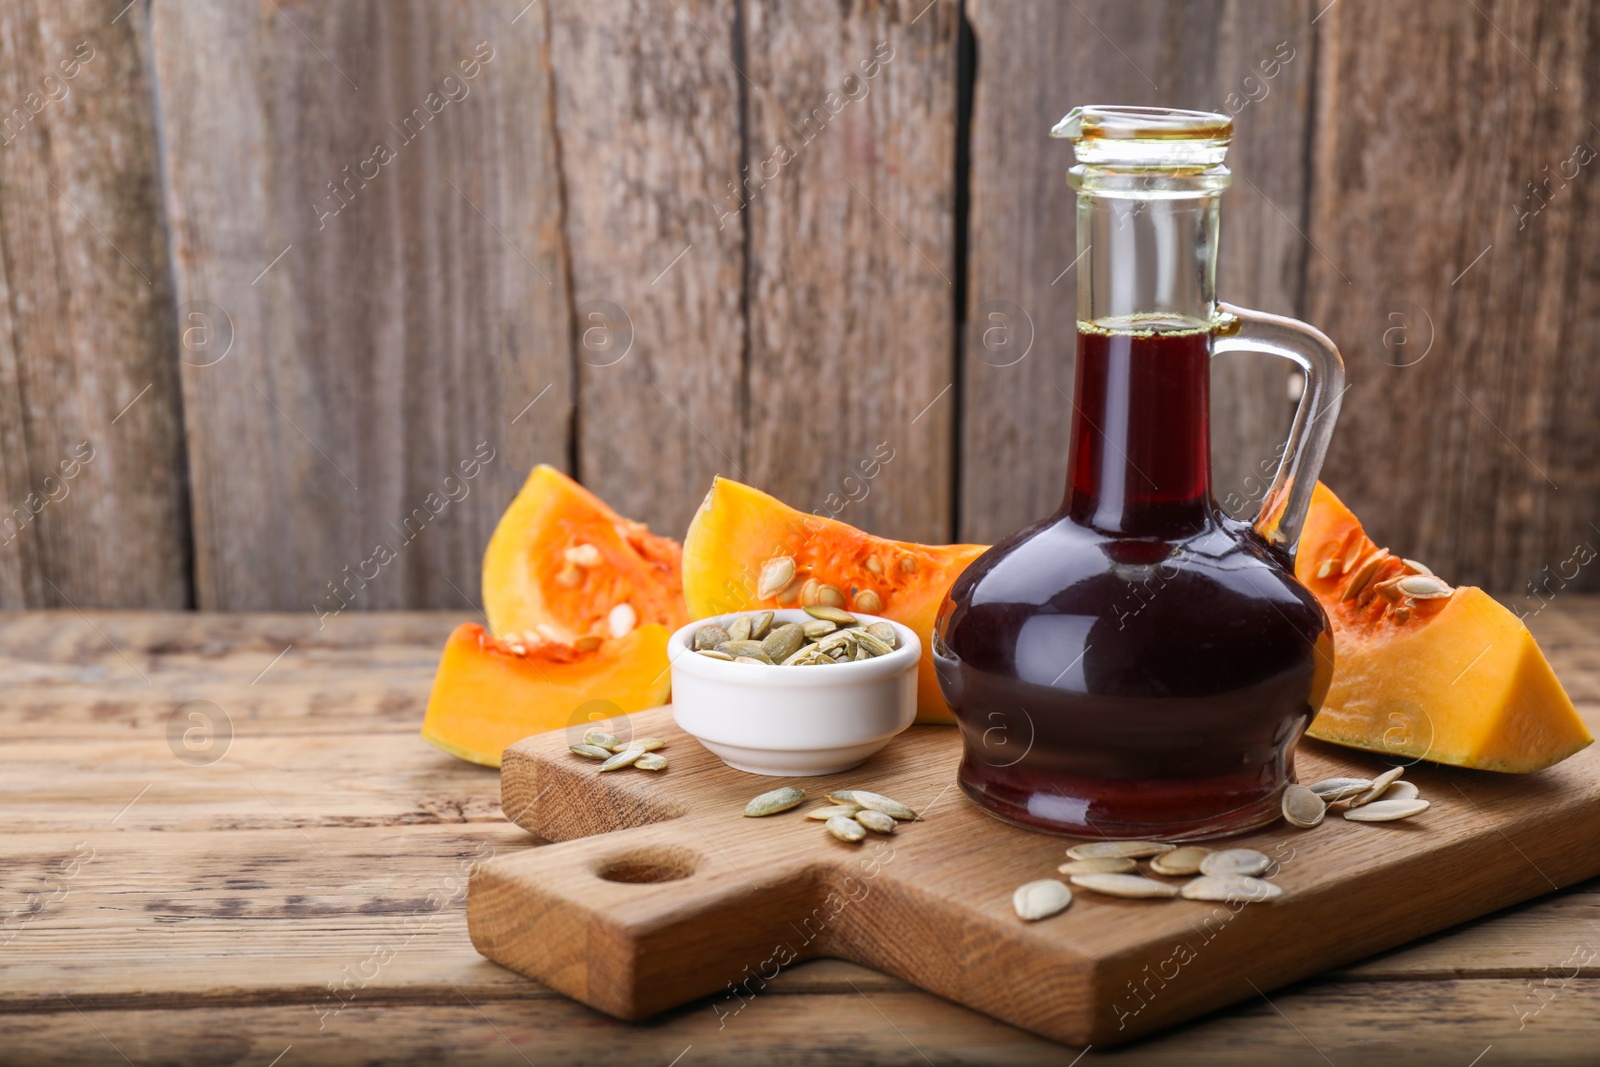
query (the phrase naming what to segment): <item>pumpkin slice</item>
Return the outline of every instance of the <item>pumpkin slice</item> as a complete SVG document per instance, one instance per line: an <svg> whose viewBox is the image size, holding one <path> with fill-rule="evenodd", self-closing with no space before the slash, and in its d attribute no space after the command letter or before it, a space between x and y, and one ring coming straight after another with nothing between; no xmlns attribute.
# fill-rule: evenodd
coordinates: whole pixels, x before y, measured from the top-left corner
<svg viewBox="0 0 1600 1067"><path fill-rule="evenodd" d="M546 641L569 644L586 635L617 637L638 625L659 624L674 629L688 622L680 575L681 549L675 541L651 534L646 525L623 518L593 494L553 467L538 465L496 526L485 554L482 573L483 600L490 627L497 636L535 633Z"/></svg>
<svg viewBox="0 0 1600 1067"><path fill-rule="evenodd" d="M477 623L463 623L449 637L438 668L421 733L423 738L458 757L487 766L500 767L503 749L528 735L578 724L586 718L578 709L595 701L607 702L606 716L653 708L667 702L670 685L666 647L671 631L658 624L641 625L619 639L595 641L584 648L546 641L530 646L518 640L494 639Z"/></svg>
<svg viewBox="0 0 1600 1067"><path fill-rule="evenodd" d="M1519 619L1478 587L1450 587L1421 564L1394 556L1367 537L1359 520L1327 487L1318 483L1299 547L1295 574L1321 601L1334 630L1335 666L1330 689L1308 734L1322 740L1373 751L1486 770L1525 773L1553 765L1592 743L1592 737L1531 634Z"/></svg>
<svg viewBox="0 0 1600 1067"><path fill-rule="evenodd" d="M842 522L797 511L765 493L735 481L718 477L690 524L683 548L684 595L693 618L759 608L806 606L825 603L892 619L916 630L924 645L918 680L918 722L954 722L937 683L932 660L930 635L938 608L952 582L986 547L975 545L931 546L876 537Z"/></svg>

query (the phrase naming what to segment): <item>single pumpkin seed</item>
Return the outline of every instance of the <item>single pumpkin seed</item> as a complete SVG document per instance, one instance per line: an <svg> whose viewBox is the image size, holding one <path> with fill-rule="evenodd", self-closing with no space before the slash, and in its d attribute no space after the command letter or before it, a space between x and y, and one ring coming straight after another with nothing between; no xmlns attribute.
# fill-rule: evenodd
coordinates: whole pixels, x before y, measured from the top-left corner
<svg viewBox="0 0 1600 1067"><path fill-rule="evenodd" d="M881 598L873 589L863 589L857 593L854 599L854 606L856 610L869 614L876 614L881 612L883 606Z"/></svg>
<svg viewBox="0 0 1600 1067"><path fill-rule="evenodd" d="M824 828L833 836L843 841L853 843L859 842L865 838L867 831L865 827L853 817L839 815L835 815L825 821Z"/></svg>
<svg viewBox="0 0 1600 1067"><path fill-rule="evenodd" d="M893 833L897 824L895 819L891 815L871 809L866 809L855 813L854 818L858 823L867 829L880 834L888 834Z"/></svg>
<svg viewBox="0 0 1600 1067"><path fill-rule="evenodd" d="M1019 917L1028 921L1038 921L1055 915L1066 909L1072 903L1072 894L1067 885L1056 879L1041 879L1019 886L1013 893L1013 907Z"/></svg>
<svg viewBox="0 0 1600 1067"><path fill-rule="evenodd" d="M1072 875L1069 880L1072 885L1106 895L1128 898L1160 898L1177 896L1178 887L1170 883L1156 881L1139 874L1112 873Z"/></svg>
<svg viewBox="0 0 1600 1067"><path fill-rule="evenodd" d="M1210 875L1195 879L1185 884L1180 891L1184 898L1192 900L1222 902L1257 902L1280 898L1284 891L1278 886L1259 878L1240 875Z"/></svg>
<svg viewBox="0 0 1600 1067"><path fill-rule="evenodd" d="M832 633L839 628L837 623L823 619L817 619L800 625L803 635L809 639L817 639Z"/></svg>
<svg viewBox="0 0 1600 1067"><path fill-rule="evenodd" d="M1320 825L1326 814L1327 806L1324 800L1304 785L1290 784L1285 791L1282 800L1282 812L1286 821L1297 827L1308 829Z"/></svg>
<svg viewBox="0 0 1600 1067"><path fill-rule="evenodd" d="M920 820L920 816L908 806L896 800L873 792L861 790L843 790L830 793L828 798L836 803L854 803L865 809L879 811L901 821Z"/></svg>
<svg viewBox="0 0 1600 1067"><path fill-rule="evenodd" d="M761 794L748 802L744 810L745 817L762 817L788 810L797 806L805 799L805 792L797 787L786 786Z"/></svg>
<svg viewBox="0 0 1600 1067"><path fill-rule="evenodd" d="M1157 874L1173 876L1191 876L1199 873L1201 864L1212 851L1208 848L1197 846L1184 846L1151 858L1149 862L1150 869Z"/></svg>
<svg viewBox="0 0 1600 1067"><path fill-rule="evenodd" d="M733 661L736 657L730 655L715 649L696 649L697 654L709 658L725 661Z"/></svg>
<svg viewBox="0 0 1600 1067"><path fill-rule="evenodd" d="M667 769L668 763L665 758L654 753L646 753L635 761L634 766L639 769L649 771L661 771Z"/></svg>
<svg viewBox="0 0 1600 1067"><path fill-rule="evenodd" d="M786 590L794 578L796 569L794 558L787 556L778 556L767 560L761 567L756 594L759 599L766 599Z"/></svg>
<svg viewBox="0 0 1600 1067"><path fill-rule="evenodd" d="M1398 583L1401 591L1416 599L1448 598L1454 591L1449 585L1433 575L1418 574L1404 577Z"/></svg>
<svg viewBox="0 0 1600 1067"><path fill-rule="evenodd" d="M1271 867L1272 861L1268 856L1254 849L1237 848L1213 852L1201 861L1200 870L1202 874L1220 876L1224 875L1249 876L1260 875Z"/></svg>
<svg viewBox="0 0 1600 1067"><path fill-rule="evenodd" d="M1413 782L1402 780L1392 784L1380 799L1385 800L1414 800L1419 798L1420 790Z"/></svg>
<svg viewBox="0 0 1600 1067"><path fill-rule="evenodd" d="M583 734L583 743L606 749L614 749L620 742L616 736L608 732L600 730L589 730Z"/></svg>
<svg viewBox="0 0 1600 1067"><path fill-rule="evenodd" d="M1340 777L1323 780L1312 784L1309 788L1327 803L1332 803L1358 795L1371 788L1373 783L1370 779L1347 777Z"/></svg>
<svg viewBox="0 0 1600 1067"><path fill-rule="evenodd" d="M629 746L603 762L599 768L600 772L608 772L630 766L647 752L643 747L635 746Z"/></svg>
<svg viewBox="0 0 1600 1067"><path fill-rule="evenodd" d="M1430 801L1418 799L1390 800L1386 799L1371 802L1359 808L1348 810L1343 814L1347 820L1361 822L1383 822L1404 819L1423 812L1430 807Z"/></svg>
<svg viewBox="0 0 1600 1067"><path fill-rule="evenodd" d="M715 624L709 624L696 631L694 642L695 650L714 649L719 645L731 639L731 635L725 628Z"/></svg>
<svg viewBox="0 0 1600 1067"><path fill-rule="evenodd" d="M1372 784L1367 790L1349 801L1349 809L1356 809L1369 804L1379 799L1393 783L1400 779L1404 772L1404 767L1394 767L1373 779Z"/></svg>
<svg viewBox="0 0 1600 1067"><path fill-rule="evenodd" d="M1100 857L1081 860L1072 860L1058 866L1058 872L1067 875L1098 874L1129 874L1137 871L1137 863L1131 859L1120 857Z"/></svg>
<svg viewBox="0 0 1600 1067"><path fill-rule="evenodd" d="M778 626L760 640L762 649L774 662L781 663L803 647L805 641L802 628L799 624L787 623Z"/></svg>
<svg viewBox="0 0 1600 1067"><path fill-rule="evenodd" d="M666 743L663 739L650 737L624 742L619 742L611 747L611 751L618 752L630 746L642 747L646 752L652 752L665 747Z"/></svg>
<svg viewBox="0 0 1600 1067"><path fill-rule="evenodd" d="M862 810L858 805L852 804L826 806L812 809L806 812L803 817L808 820L824 821L835 816L853 817Z"/></svg>
<svg viewBox="0 0 1600 1067"><path fill-rule="evenodd" d="M750 639L761 640L766 636L773 620L774 614L771 610L757 612L752 618L750 629Z"/></svg>
<svg viewBox="0 0 1600 1067"><path fill-rule="evenodd" d="M569 751L584 758L596 760L608 760L612 754L608 749L585 743L571 746Z"/></svg>
<svg viewBox="0 0 1600 1067"><path fill-rule="evenodd" d="M1071 847L1065 852L1070 859L1086 859L1108 857L1117 857L1135 859L1150 857L1174 850L1174 845L1150 841L1097 841Z"/></svg>
<svg viewBox="0 0 1600 1067"><path fill-rule="evenodd" d="M883 643L891 650L899 647L898 633L892 623L886 622L877 622L867 626L867 632Z"/></svg>
<svg viewBox="0 0 1600 1067"><path fill-rule="evenodd" d="M750 639L752 627L752 620L749 616L741 615L732 621L727 627L730 641L742 642Z"/></svg>
<svg viewBox="0 0 1600 1067"><path fill-rule="evenodd" d="M858 620L855 616L838 606L821 603L817 603L804 608L805 612L813 618L846 626L855 624Z"/></svg>

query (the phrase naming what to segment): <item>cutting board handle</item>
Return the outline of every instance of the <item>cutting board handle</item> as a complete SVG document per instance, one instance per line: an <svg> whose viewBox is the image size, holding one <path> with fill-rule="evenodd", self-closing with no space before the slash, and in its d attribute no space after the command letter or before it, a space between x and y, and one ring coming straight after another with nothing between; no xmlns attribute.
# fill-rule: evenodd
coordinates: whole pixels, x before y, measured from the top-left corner
<svg viewBox="0 0 1600 1067"><path fill-rule="evenodd" d="M725 991L735 1009L791 962L827 953L829 931L811 933L808 921L829 895L830 869L799 857L783 862L739 865L741 826L702 826L682 816L671 821L540 847L489 861L474 874L468 900L469 930L476 950L593 1007L622 1018L639 1019L695 997Z"/></svg>

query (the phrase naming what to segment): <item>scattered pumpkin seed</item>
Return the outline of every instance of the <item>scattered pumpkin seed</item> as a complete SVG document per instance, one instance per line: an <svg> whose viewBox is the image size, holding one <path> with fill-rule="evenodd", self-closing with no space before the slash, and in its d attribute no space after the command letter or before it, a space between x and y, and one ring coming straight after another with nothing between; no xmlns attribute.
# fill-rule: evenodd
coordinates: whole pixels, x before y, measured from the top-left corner
<svg viewBox="0 0 1600 1067"><path fill-rule="evenodd" d="M1284 894L1282 888L1260 878L1242 875L1227 874L1202 876L1187 883L1180 889L1181 897L1192 900L1220 902L1257 902L1279 898Z"/></svg>
<svg viewBox="0 0 1600 1067"><path fill-rule="evenodd" d="M1313 828L1321 823L1326 815L1327 805L1322 798L1303 785L1290 784L1285 791L1282 800L1282 812L1284 817L1291 825L1305 829Z"/></svg>
<svg viewBox="0 0 1600 1067"><path fill-rule="evenodd" d="M763 817L791 809L799 805L805 798L805 792L797 787L786 786L761 794L748 802L744 810L745 817Z"/></svg>
<svg viewBox="0 0 1600 1067"><path fill-rule="evenodd" d="M1070 876L1071 885L1106 895L1128 898L1164 898L1176 896L1179 888L1171 883L1156 881L1139 874L1117 873L1101 873L1097 874L1079 874Z"/></svg>
<svg viewBox="0 0 1600 1067"><path fill-rule="evenodd" d="M612 754L608 749L586 743L571 746L570 751L577 755L587 759L598 760L609 760Z"/></svg>
<svg viewBox="0 0 1600 1067"><path fill-rule="evenodd" d="M1152 857L1149 862L1150 869L1155 873L1172 876L1190 876L1198 874L1202 863L1212 850L1198 846L1184 846Z"/></svg>
<svg viewBox="0 0 1600 1067"><path fill-rule="evenodd" d="M667 768L668 762L665 758L652 752L640 756L633 765L639 769L649 771L661 771Z"/></svg>
<svg viewBox="0 0 1600 1067"><path fill-rule="evenodd" d="M1404 819L1423 812L1430 807L1430 802L1420 799L1390 800L1386 799L1370 802L1360 807L1345 811L1344 816L1347 820L1361 822L1383 822Z"/></svg>
<svg viewBox="0 0 1600 1067"><path fill-rule="evenodd" d="M599 730L588 730L583 736L583 743L608 750L614 749L620 743L618 738L612 734Z"/></svg>
<svg viewBox="0 0 1600 1067"><path fill-rule="evenodd" d="M1019 917L1027 921L1038 921L1055 915L1066 909L1072 903L1072 894L1067 885L1056 879L1041 879L1019 886L1013 893L1013 907Z"/></svg>
<svg viewBox="0 0 1600 1067"><path fill-rule="evenodd" d="M643 747L635 746L630 746L606 759L598 768L600 772L608 772L630 766L647 752Z"/></svg>
<svg viewBox="0 0 1600 1067"><path fill-rule="evenodd" d="M1349 801L1349 808L1354 809L1367 805L1377 800L1382 796L1392 783L1398 781L1404 772L1404 767L1396 767L1384 772L1372 781L1372 785L1364 792Z"/></svg>
<svg viewBox="0 0 1600 1067"><path fill-rule="evenodd" d="M1347 777L1340 777L1323 780L1313 784L1309 788L1327 803L1332 803L1358 795L1371 788L1373 783L1370 779Z"/></svg>
<svg viewBox="0 0 1600 1067"><path fill-rule="evenodd" d="M1201 861L1200 870L1202 874L1213 876L1233 875L1238 876L1255 876L1263 874L1271 867L1272 861L1268 856L1254 849L1237 848L1213 852Z"/></svg>
<svg viewBox="0 0 1600 1067"><path fill-rule="evenodd" d="M824 821L835 816L842 816L853 817L862 810L857 804L843 804L815 808L805 813L804 818L809 820Z"/></svg>
<svg viewBox="0 0 1600 1067"><path fill-rule="evenodd" d="M766 599L774 596L788 587L795 576L795 560L788 556L778 556L767 560L761 568L756 592L759 599Z"/></svg>
<svg viewBox="0 0 1600 1067"><path fill-rule="evenodd" d="M1074 846L1067 849L1066 854L1070 859L1087 859L1109 857L1137 859L1155 856L1172 850L1176 847L1170 844L1150 841L1097 841Z"/></svg>
<svg viewBox="0 0 1600 1067"><path fill-rule="evenodd" d="M626 742L619 742L611 747L611 752L618 752L630 746L642 747L646 752L653 752L666 746L666 742L659 738L649 737Z"/></svg>
<svg viewBox="0 0 1600 1067"><path fill-rule="evenodd" d="M856 812L853 817L860 825L871 831L882 834L890 834L894 832L897 824L895 819L890 815L883 812L871 809L867 809Z"/></svg>
<svg viewBox="0 0 1600 1067"><path fill-rule="evenodd" d="M697 649L697 654L709 658L725 661L733 661L736 657L730 655L715 649Z"/></svg>
<svg viewBox="0 0 1600 1067"><path fill-rule="evenodd" d="M1404 780L1393 782L1380 799L1385 800L1416 800L1420 794L1420 790L1414 783Z"/></svg>
<svg viewBox="0 0 1600 1067"><path fill-rule="evenodd" d="M1137 871L1137 863L1131 859L1120 857L1100 857L1080 860L1071 860L1058 866L1058 872L1067 875L1096 874L1129 874Z"/></svg>
<svg viewBox="0 0 1600 1067"><path fill-rule="evenodd" d="M873 792L861 790L841 790L828 794L829 799L836 803L847 804L856 804L865 809L879 811L901 821L920 821L920 816L908 806L896 800Z"/></svg>
<svg viewBox="0 0 1600 1067"><path fill-rule="evenodd" d="M840 815L835 815L825 821L824 828L833 836L843 841L854 843L859 842L865 838L867 833L865 826L852 817Z"/></svg>

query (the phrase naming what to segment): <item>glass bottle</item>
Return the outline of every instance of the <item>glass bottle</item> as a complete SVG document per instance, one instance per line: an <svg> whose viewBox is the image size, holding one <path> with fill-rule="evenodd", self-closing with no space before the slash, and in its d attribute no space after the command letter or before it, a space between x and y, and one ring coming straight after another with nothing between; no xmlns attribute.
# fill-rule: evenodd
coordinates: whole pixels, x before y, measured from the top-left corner
<svg viewBox="0 0 1600 1067"><path fill-rule="evenodd" d="M1344 370L1332 341L1305 323L1217 303L1215 291L1219 201L1231 178L1223 162L1233 129L1225 114L1098 105L1075 109L1051 132L1075 141L1079 263L1077 360L1067 487L1060 510L997 543L952 585L935 630L933 652L941 683L964 737L959 783L969 798L994 815L1029 828L1089 837L1194 839L1242 832L1278 818L1281 792L1293 778L1293 750L1325 695L1332 668L1331 630L1318 602L1293 578L1293 553L1337 414ZM1307 380L1276 474L1253 522L1230 519L1212 499L1209 438L1210 360L1215 352L1264 351L1298 363Z"/></svg>

